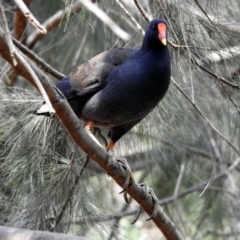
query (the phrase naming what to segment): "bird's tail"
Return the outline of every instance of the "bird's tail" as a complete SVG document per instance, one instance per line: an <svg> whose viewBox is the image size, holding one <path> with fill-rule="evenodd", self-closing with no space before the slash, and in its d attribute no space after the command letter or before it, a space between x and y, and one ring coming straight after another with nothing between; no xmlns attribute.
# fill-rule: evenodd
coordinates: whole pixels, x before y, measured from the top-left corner
<svg viewBox="0 0 240 240"><path fill-rule="evenodd" d="M48 105L44 102L42 106L39 107L39 108L32 112L33 114L38 115L51 116L50 114L50 110Z"/></svg>

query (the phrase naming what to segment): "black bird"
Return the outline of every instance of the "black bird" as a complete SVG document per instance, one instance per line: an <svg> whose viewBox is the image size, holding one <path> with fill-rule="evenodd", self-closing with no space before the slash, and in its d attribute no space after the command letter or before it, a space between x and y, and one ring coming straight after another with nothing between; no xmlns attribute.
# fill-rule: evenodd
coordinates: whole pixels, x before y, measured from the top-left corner
<svg viewBox="0 0 240 240"><path fill-rule="evenodd" d="M170 57L167 45L168 26L165 20L159 18L151 21L147 26L141 49L129 48L119 48L110 50L102 53L94 57L71 72L68 77L63 78L56 86L62 91L76 115L86 123L86 127L89 131L94 127L104 127L109 129L110 142L107 149L111 150L119 139L127 132L143 119L156 106L166 93L169 86L171 70L170 61ZM47 114L49 107L45 104L34 112L39 115Z"/></svg>

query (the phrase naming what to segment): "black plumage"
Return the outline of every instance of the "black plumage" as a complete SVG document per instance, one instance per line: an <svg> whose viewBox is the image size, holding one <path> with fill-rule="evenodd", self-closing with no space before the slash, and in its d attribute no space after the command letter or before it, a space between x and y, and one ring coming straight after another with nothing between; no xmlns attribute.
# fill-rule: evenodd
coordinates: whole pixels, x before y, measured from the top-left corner
<svg viewBox="0 0 240 240"><path fill-rule="evenodd" d="M147 115L156 106L166 93L169 86L171 70L169 52L166 45L167 33L167 24L165 20L161 19L154 19L148 24L141 49L129 48L123 48L113 49L102 53L94 57L87 62L79 66L57 84L57 87L63 92L69 103L78 117L91 127L105 127L109 129L111 141L109 145L108 149L112 149L115 143L127 132ZM43 114L47 112L46 107L41 107L35 112L38 114Z"/></svg>

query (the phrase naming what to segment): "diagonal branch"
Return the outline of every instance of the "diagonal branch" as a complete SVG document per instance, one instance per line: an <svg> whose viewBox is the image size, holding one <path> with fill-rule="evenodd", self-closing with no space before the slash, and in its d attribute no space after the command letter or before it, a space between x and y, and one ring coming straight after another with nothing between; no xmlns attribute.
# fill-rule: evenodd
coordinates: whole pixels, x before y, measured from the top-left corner
<svg viewBox="0 0 240 240"><path fill-rule="evenodd" d="M146 12L143 8L138 1L139 0L134 0L134 2L139 11L143 17L146 21L148 23L149 23L151 19L149 18L147 13Z"/></svg>
<svg viewBox="0 0 240 240"><path fill-rule="evenodd" d="M18 8L17 8L14 14L14 34L15 38L19 40L22 38L22 44L24 44L25 46L26 40L26 36L24 36L24 32L26 31L27 24L27 20L22 11ZM26 5L28 7L31 1L32 0L24 0L24 2Z"/></svg>
<svg viewBox="0 0 240 240"><path fill-rule="evenodd" d="M60 94L42 71L30 63L31 67L37 75L45 89L60 121L68 133L78 146L93 160L101 167L105 170L107 174L113 178L117 183L119 185L123 187L127 176L126 172L116 160L107 154L101 147L96 144L86 132L84 128L64 97ZM168 240L178 240L183 239L181 235L174 225L165 213L159 207L156 217L152 220L162 232ZM142 186L133 180L132 184L126 191L146 212L150 216L152 213L154 208L154 204L150 195L144 196L146 195L143 191ZM2 57L12 65L12 62L6 41L1 30L0 31L0 53ZM27 79L30 83L35 84L32 76L21 62L17 56L18 66L12 66L15 71L22 76Z"/></svg>
<svg viewBox="0 0 240 240"><path fill-rule="evenodd" d="M22 54L23 53L30 59L35 63L45 72L50 74L54 77L60 80L61 79L65 77L65 75L55 69L48 64L41 58L38 56L28 48L22 44L14 38L12 38L12 40L14 44L17 48L21 50Z"/></svg>
<svg viewBox="0 0 240 240"><path fill-rule="evenodd" d="M63 20L67 19L71 16L82 10L82 6L81 2L78 1L72 5L68 6L65 10L61 10L56 13L48 19L42 24L47 30L48 32L52 30L60 24ZM44 37L40 32L36 30L27 38L26 42L26 46L30 47L28 48L33 48L33 47L40 39Z"/></svg>
<svg viewBox="0 0 240 240"><path fill-rule="evenodd" d="M108 15L95 4L88 0L79 0L86 8L94 14L105 24L119 37L125 41L127 41L130 39L130 35L119 27Z"/></svg>
<svg viewBox="0 0 240 240"><path fill-rule="evenodd" d="M219 131L210 121L203 113L199 108L187 95L181 88L173 78L171 76L171 79L174 85L181 93L187 100L196 110L204 120L213 130L215 132L227 143L240 157L240 150L235 146L220 132Z"/></svg>
<svg viewBox="0 0 240 240"><path fill-rule="evenodd" d="M22 0L14 0L15 2L21 10L25 16L33 26L37 28L41 33L42 34L46 34L47 32L47 31L38 21L29 10L25 4Z"/></svg>
<svg viewBox="0 0 240 240"><path fill-rule="evenodd" d="M124 12L126 15L133 23L141 33L143 37L145 35L145 31L144 30L141 26L136 20L128 11L123 5L120 0L115 0L115 1Z"/></svg>

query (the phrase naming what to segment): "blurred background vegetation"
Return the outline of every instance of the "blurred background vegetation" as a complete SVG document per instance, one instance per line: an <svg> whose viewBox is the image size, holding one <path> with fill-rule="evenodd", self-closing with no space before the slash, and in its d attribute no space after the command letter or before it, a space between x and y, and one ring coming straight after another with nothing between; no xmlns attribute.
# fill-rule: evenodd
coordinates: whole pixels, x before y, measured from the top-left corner
<svg viewBox="0 0 240 240"><path fill-rule="evenodd" d="M169 26L169 39L174 44L169 45L172 61L172 76L178 87L173 81L165 98L151 114L121 139L117 145L114 155L127 158L136 179L147 182L155 191L164 210L172 220L186 239L240 239L240 185L239 181L240 141L239 127L240 105L239 83L240 61L240 0L221 1L215 0L138 0L150 18L161 17L167 19ZM87 156L77 148L57 120L34 116L29 113L44 101L26 81L13 73L6 62L0 60L1 71L0 104L0 225L22 227L30 229L57 231L87 236L93 239L165 239L152 222L145 222L147 216L143 214L134 226L130 224L137 210L137 204L126 205L119 193L121 189L97 166L92 161L80 176L81 168ZM118 37L93 14L83 7L64 18L50 31L34 44L30 45L32 35L36 30L27 22L19 40L51 66L66 75L77 66L100 52L117 47L141 47L142 34L120 8L117 0L99 0L96 4L125 31L131 34L131 39L126 43ZM29 8L37 19L42 23L61 10L67 12L68 8L77 2L73 0L54 1L42 0L28 0ZM3 4L12 34L16 37L16 19L18 11L13 1L5 0ZM124 6L144 29L147 23L133 1L121 0ZM60 80L50 76L55 83Z"/></svg>

